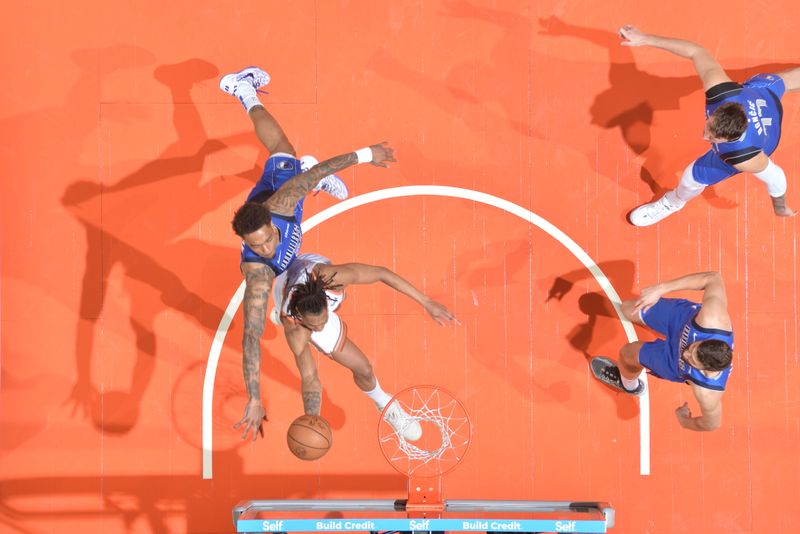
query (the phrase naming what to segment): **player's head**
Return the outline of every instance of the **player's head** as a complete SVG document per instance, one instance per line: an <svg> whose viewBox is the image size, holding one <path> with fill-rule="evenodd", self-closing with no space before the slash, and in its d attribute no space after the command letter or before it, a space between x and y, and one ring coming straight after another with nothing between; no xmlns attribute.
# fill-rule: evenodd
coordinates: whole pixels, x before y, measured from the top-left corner
<svg viewBox="0 0 800 534"><path fill-rule="evenodd" d="M744 133L747 127L748 119L746 112L741 104L733 102L729 102L721 105L710 115L706 122L704 132L704 139L710 142L727 142L739 139Z"/></svg>
<svg viewBox="0 0 800 534"><path fill-rule="evenodd" d="M304 283L293 285L291 292L291 297L288 310L290 315L296 319L304 326L313 331L321 331L328 320L328 297L326 291L332 289L337 289L342 287L333 283L333 276L327 278L318 275L312 271Z"/></svg>
<svg viewBox="0 0 800 534"><path fill-rule="evenodd" d="M271 211L262 204L254 202L247 202L235 212L232 224L234 232L243 239L248 246L259 256L269 259L275 255L275 250L279 242L279 235L271 223Z"/></svg>
<svg viewBox="0 0 800 534"><path fill-rule="evenodd" d="M682 356L689 364L696 368L713 372L725 370L732 365L732 347L725 342L720 340L705 340L699 342L693 343L684 349Z"/></svg>

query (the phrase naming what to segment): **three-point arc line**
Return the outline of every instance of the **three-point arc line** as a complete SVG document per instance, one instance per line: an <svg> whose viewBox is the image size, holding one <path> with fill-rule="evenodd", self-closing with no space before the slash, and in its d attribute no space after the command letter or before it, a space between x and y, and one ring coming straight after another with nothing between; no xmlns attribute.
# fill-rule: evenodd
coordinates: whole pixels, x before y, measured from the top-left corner
<svg viewBox="0 0 800 534"><path fill-rule="evenodd" d="M301 224L304 233L335 216L357 207L387 199L418 196L430 196L458 198L492 206L518 217L544 231L568 249L591 273L613 305L629 342L638 341L633 326L622 314L620 297L610 282L590 256L567 235L548 221L532 212L506 200L482 192L449 186L418 185L392 188L375 191L345 200L311 217ZM204 479L212 479L212 403L215 377L220 354L232 320L243 299L245 285L243 280L230 301L220 322L210 348L204 380L202 396L202 475ZM640 475L649 475L650 461L649 387L644 396L639 398L640 416ZM641 379L647 380L645 373Z"/></svg>

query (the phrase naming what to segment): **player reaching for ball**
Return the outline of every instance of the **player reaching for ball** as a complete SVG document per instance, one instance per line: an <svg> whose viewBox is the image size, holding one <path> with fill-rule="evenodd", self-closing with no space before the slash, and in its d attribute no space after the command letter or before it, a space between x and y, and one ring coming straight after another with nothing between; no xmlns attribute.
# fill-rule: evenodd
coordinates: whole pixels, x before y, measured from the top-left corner
<svg viewBox="0 0 800 534"><path fill-rule="evenodd" d="M619 367L608 358L594 357L590 368L597 379L628 394L639 396L645 393L645 383L638 377L645 367L654 376L670 381L689 384L701 410L701 416L693 418L687 402L676 409L676 416L682 427L696 431L712 431L720 426L722 414L722 397L731 369L733 345L733 336L724 283L718 272L705 272L688 275L643 289L639 298L623 302L621 308L626 318L635 323L646 326L665 336L663 340L627 343L620 350ZM668 293L683 290L703 290L702 305L683 299L661 298Z"/></svg>
<svg viewBox="0 0 800 534"><path fill-rule="evenodd" d="M254 441L262 429L262 425L267 416L260 395L260 371L261 363L260 344L265 322L268 297L273 280L290 266L296 257L302 241L301 223L304 196L312 191L324 191L338 199L344 199L348 196L347 186L334 174L355 164L368 162L378 167L387 167L386 162L394 162L393 149L384 143L374 145L318 163L313 157L305 156L297 160L295 150L275 118L264 108L257 95L258 89L270 82L270 76L258 67L250 67L225 76L220 80L220 88L240 101L252 122L257 137L270 153L261 178L249 194L245 203L236 212L232 222L233 230L242 240L240 267L245 279L243 349L243 373L249 398L243 417L233 428L244 428L243 440L252 429Z"/></svg>
<svg viewBox="0 0 800 534"><path fill-rule="evenodd" d="M457 319L445 306L429 298L400 276L385 267L355 263L333 265L327 258L313 254L301 254L287 271L276 279L273 291L275 307L271 314L272 321L283 326L287 342L295 357L302 382L302 396L305 414L320 415L322 386L317 371L317 367L309 348L309 343L338 363L346 367L352 372L355 383L375 404L381 412L392 397L381 388L368 359L355 343L347 337L347 326L336 313L344 298L344 288L353 284L370 284L381 282L421 304L427 313L442 326ZM422 431L418 422L407 414L398 403L393 403L384 415L387 422L408 441L418 440Z"/></svg>

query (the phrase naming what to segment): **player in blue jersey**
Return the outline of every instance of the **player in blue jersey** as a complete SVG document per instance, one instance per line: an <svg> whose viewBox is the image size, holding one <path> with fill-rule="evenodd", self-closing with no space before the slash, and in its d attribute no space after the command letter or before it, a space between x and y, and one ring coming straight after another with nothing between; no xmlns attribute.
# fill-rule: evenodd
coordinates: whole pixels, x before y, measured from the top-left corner
<svg viewBox="0 0 800 534"><path fill-rule="evenodd" d="M786 177L782 169L770 159L780 140L782 113L781 99L784 92L800 90L800 67L772 74L759 74L740 84L732 81L711 54L701 46L689 41L647 34L627 24L619 30L624 46L653 46L692 60L695 68L702 81L706 96L706 119L703 138L711 144L711 149L686 168L677 187L656 201L636 208L629 215L630 222L637 226L648 226L656 223L682 208L688 201L698 195L708 186L713 185L741 172L749 172L765 183L776 215L788 218L796 213L786 205Z"/></svg>
<svg viewBox="0 0 800 534"><path fill-rule="evenodd" d="M253 123L257 137L270 153L261 178L248 196L247 202L236 211L232 223L234 231L242 240L242 247L240 268L245 278L243 353L243 371L249 399L243 417L234 427L243 429L243 440L252 430L252 440L263 434L262 425L267 416L260 395L260 342L264 327L269 293L274 279L291 265L299 250L302 239L301 225L303 198L311 191L323 190L340 199L347 198L347 187L333 174L357 163L367 163L386 168L386 162L394 162L393 150L384 142L318 163L313 158L305 157L297 160L294 148L276 120L262 105L257 95L258 89L271 81L269 75L259 68L250 67L225 76L220 80L220 88L240 101Z"/></svg>
<svg viewBox="0 0 800 534"><path fill-rule="evenodd" d="M677 408L676 415L680 424L685 428L697 431L709 431L720 427L722 412L721 399L732 368L733 335L724 283L719 273L708 272L687 275L680 278L643 289L639 298L622 302L622 310L626 318L635 323L649 327L666 338L650 342L635 342L624 345L620 351L619 367L607 357L592 358L591 369L596 378L610 386L636 396L644 395L645 383L638 377L646 367L653 376L670 381L689 384L700 407L701 415L693 418L687 402ZM683 299L661 298L668 293L683 290L703 290L702 305Z"/></svg>

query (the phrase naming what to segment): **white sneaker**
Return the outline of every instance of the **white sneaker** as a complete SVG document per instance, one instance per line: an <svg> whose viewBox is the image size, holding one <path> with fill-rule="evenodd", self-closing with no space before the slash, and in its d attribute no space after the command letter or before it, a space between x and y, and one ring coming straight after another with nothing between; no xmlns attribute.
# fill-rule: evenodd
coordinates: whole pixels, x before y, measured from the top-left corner
<svg viewBox="0 0 800 534"><path fill-rule="evenodd" d="M635 209L630 213L628 218L631 224L641 227L655 224L686 206L684 202L677 205L672 203L668 200L666 194L660 198L654 202L642 205Z"/></svg>
<svg viewBox="0 0 800 534"><path fill-rule="evenodd" d="M345 200L349 195L349 191L345 183L334 173L323 178L312 191L316 192L323 191L339 200ZM315 156L305 155L300 158L301 169L304 173L319 163Z"/></svg>
<svg viewBox="0 0 800 534"><path fill-rule="evenodd" d="M417 441L422 435L422 429L418 421L410 416L407 412L404 411L398 402L393 402L389 408L385 411L384 419L394 428L395 432L399 434L408 441Z"/></svg>
<svg viewBox="0 0 800 534"><path fill-rule="evenodd" d="M248 67L238 72L225 75L220 79L220 89L233 96L237 96L236 91L241 84L246 84L253 87L256 91L270 82L270 77L268 73L257 67Z"/></svg>

